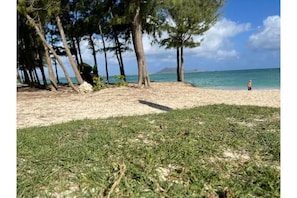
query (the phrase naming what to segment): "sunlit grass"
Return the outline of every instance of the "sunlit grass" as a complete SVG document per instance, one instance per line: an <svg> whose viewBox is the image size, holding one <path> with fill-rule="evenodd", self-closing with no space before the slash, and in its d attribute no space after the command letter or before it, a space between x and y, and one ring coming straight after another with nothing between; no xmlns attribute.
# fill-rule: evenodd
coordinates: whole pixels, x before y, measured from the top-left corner
<svg viewBox="0 0 297 198"><path fill-rule="evenodd" d="M111 195L111 197L209 197L213 196L222 197L280 197L280 109L264 107L219 105L211 105L191 109L175 110L160 114L91 120L73 121L68 123L44 127L35 127L17 130L17 197L99 197Z"/></svg>

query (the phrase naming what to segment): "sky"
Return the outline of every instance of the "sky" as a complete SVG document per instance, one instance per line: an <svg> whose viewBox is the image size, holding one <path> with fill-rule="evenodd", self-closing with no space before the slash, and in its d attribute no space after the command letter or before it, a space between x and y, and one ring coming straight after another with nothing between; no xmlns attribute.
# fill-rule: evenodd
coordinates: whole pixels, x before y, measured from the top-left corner
<svg viewBox="0 0 297 198"><path fill-rule="evenodd" d="M184 51L185 70L191 70L195 69L203 71L230 70L246 69L269 68L280 68L280 0L226 0L225 6L221 8L223 12L216 24L209 29L202 37L195 36L195 40L203 38L201 46L192 49L186 48ZM166 49L157 45L151 45L151 38L144 34L143 40L148 72L154 73L166 67L176 67L176 53L175 49L166 50ZM130 75L138 72L134 51L123 53L124 65L126 74ZM83 60L92 66L94 65L93 57L87 45L87 41L81 41ZM119 68L116 57L112 54L108 54L109 75L119 74ZM98 52L97 57L99 68L99 74L104 76L106 72L105 70L104 55ZM70 76L75 76L66 57L62 57L62 59L68 69ZM97 48L102 48L102 40L94 38ZM59 73L62 73L62 69L58 68Z"/></svg>

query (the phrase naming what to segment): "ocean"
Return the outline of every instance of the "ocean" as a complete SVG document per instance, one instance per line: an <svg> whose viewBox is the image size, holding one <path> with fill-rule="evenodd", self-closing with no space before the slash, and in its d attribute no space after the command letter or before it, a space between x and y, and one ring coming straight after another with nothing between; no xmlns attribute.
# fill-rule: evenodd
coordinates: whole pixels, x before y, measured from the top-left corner
<svg viewBox="0 0 297 198"><path fill-rule="evenodd" d="M259 69L239 70L217 71L193 72L189 73L185 73L184 80L185 78L185 82L190 83L195 86L200 87L218 89L236 89L238 90L243 89L247 89L247 82L252 79L253 86L253 90L258 89L280 89L280 68L271 68L269 69ZM177 77L176 73L157 73L155 74L150 74L150 80L153 82L177 82ZM138 82L138 76L136 75L126 75L127 82ZM117 82L113 75L109 77L110 82ZM66 78L60 78L60 82L67 83ZM72 77L73 83L77 83L75 77Z"/></svg>

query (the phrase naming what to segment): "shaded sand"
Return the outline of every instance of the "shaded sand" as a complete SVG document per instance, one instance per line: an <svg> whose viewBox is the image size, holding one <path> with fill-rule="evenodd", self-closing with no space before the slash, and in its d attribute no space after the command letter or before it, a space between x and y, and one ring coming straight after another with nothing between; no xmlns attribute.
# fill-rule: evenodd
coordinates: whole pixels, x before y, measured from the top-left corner
<svg viewBox="0 0 297 198"><path fill-rule="evenodd" d="M139 115L153 113L159 113L168 111L174 109L187 108L204 105L215 104L255 105L259 106L280 107L280 90L254 90L250 91L244 90L220 90L200 88L194 87L189 84L176 82L164 83L152 82L150 88L136 88L136 84L131 83L128 87L121 87L104 89L96 92L84 94L79 94L73 93L69 87L64 87L56 93L44 90L32 91L22 88L17 93L17 128L22 128L32 126L42 126L74 120L88 118L92 119L116 116Z"/></svg>

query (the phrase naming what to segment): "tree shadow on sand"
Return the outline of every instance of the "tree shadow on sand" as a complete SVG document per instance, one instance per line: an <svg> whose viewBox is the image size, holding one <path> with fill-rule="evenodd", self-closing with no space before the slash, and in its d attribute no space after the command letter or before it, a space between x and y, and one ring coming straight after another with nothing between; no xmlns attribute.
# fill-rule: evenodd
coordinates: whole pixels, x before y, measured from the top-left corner
<svg viewBox="0 0 297 198"><path fill-rule="evenodd" d="M173 110L172 108L165 106L150 102L143 100L139 100L138 99L139 103L144 104L157 109L165 111L169 111Z"/></svg>

